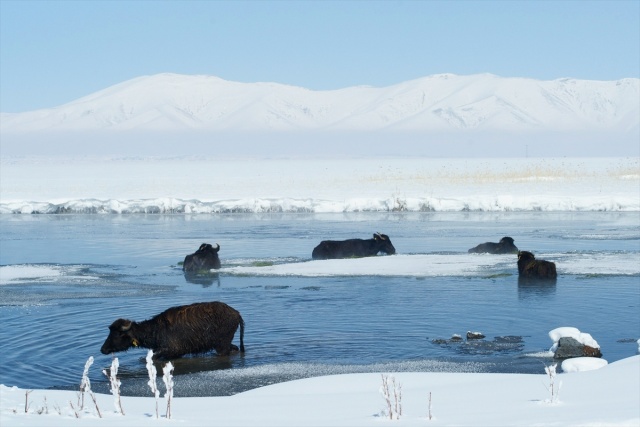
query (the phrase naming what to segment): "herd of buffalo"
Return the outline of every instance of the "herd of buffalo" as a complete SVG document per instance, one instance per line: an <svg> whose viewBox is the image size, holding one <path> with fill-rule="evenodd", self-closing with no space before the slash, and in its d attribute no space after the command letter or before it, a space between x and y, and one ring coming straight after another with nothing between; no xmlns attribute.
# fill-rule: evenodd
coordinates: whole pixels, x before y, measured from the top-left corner
<svg viewBox="0 0 640 427"><path fill-rule="evenodd" d="M125 351L132 347L140 347L152 349L154 353L154 360L168 360L178 358L188 354L204 353L213 350L220 355L228 355L233 351L244 352L244 321L239 312L225 303L217 302L204 302L170 308L150 319L140 322L124 319L118 319L109 326L110 333L101 348L103 354ZM375 233L372 239L351 239L340 241L327 240L322 242L312 250L312 259L320 260L374 256L382 252L392 256L396 251L388 236L380 233ZM543 260L537 260L531 252L519 251L511 237L503 237L498 243L486 242L468 250L469 253L510 254L518 254L517 265L520 279L555 280L557 276L555 263ZM222 268L218 254L221 246L203 243L196 252L185 257L183 267L184 274L192 274ZM240 328L240 347L233 345L232 340L238 328Z"/></svg>

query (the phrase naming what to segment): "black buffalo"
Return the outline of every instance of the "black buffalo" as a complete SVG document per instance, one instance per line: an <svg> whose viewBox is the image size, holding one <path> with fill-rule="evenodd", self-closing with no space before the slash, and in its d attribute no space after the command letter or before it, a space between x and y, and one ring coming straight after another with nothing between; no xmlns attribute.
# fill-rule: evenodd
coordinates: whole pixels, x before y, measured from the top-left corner
<svg viewBox="0 0 640 427"><path fill-rule="evenodd" d="M518 248L514 244L514 239L510 237L503 237L498 243L488 242L480 244L475 247L468 250L468 253L478 253L501 254L514 254L518 253Z"/></svg>
<svg viewBox="0 0 640 427"><path fill-rule="evenodd" d="M213 269L221 269L221 263L218 254L221 246L217 244L215 249L211 244L203 243L196 252L185 257L183 265L183 271L187 273L196 273Z"/></svg>
<svg viewBox="0 0 640 427"><path fill-rule="evenodd" d="M172 307L148 320L137 322L125 319L118 319L109 326L110 333L101 348L103 354L125 351L132 347L140 347L152 349L154 353L153 360L166 360L178 358L188 354L204 353L214 349L221 355L229 355L232 350L238 350L237 346L233 345L232 341L236 331L240 326L240 351L244 353L244 321L238 311L224 303L217 302L205 302L188 305Z"/></svg>
<svg viewBox="0 0 640 427"><path fill-rule="evenodd" d="M539 279L557 279L556 265L552 262L544 260L536 260L534 255L530 252L526 251L518 251L518 260L517 264L520 277L524 278Z"/></svg>
<svg viewBox="0 0 640 427"><path fill-rule="evenodd" d="M313 249L312 256L313 259L336 259L354 257L361 257L374 256L381 252L391 255L395 254L396 251L388 236L380 233L375 233L372 239L350 239L342 241L323 241Z"/></svg>

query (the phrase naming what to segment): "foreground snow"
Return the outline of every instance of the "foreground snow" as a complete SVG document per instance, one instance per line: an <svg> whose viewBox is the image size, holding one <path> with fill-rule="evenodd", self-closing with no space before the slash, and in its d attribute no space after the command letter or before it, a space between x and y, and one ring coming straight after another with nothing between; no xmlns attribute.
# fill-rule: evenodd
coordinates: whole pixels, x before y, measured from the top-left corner
<svg viewBox="0 0 640 427"><path fill-rule="evenodd" d="M171 424L195 426L377 426L384 424L411 426L423 425L528 426L638 426L640 422L640 356L633 356L596 370L559 374L555 379L556 392L560 385L558 400L551 401L550 378L541 368L541 375L520 374L397 373L391 375L401 387L402 416L399 421L387 419L384 412L386 403L380 391L382 384L382 374L350 374L311 378L273 385L226 397L174 398L171 407ZM97 400L103 419L98 419L92 401L85 395L85 410L75 415L70 403L77 407L78 393L69 391L35 390L29 393L29 412L25 415L25 390L0 386L0 423L3 427L28 426L107 425L111 426L154 425L168 421L155 419L155 399L151 397L122 397L122 405L125 416L115 413L112 395L98 395ZM164 418L167 403L160 398L160 417ZM432 401L429 420L429 394ZM36 413L46 407L49 413Z"/></svg>

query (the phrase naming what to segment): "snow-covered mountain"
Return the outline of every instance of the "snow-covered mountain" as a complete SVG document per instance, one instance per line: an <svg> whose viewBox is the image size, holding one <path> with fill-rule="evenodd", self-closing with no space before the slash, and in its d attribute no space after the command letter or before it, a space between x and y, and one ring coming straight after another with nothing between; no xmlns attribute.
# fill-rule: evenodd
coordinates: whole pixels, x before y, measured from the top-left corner
<svg viewBox="0 0 640 427"><path fill-rule="evenodd" d="M212 76L196 75L159 74L129 80L58 107L22 113L1 113L0 130L6 133L57 130L89 131L114 130L156 131L177 130L220 131L263 131L268 130L291 131L323 130L344 131L433 131L444 132L461 130L502 131L611 131L624 134L637 133L640 126L640 79L631 78L614 81L593 81L570 79L547 81L519 78L505 78L489 74L462 76L447 74L435 75L380 88L361 86L325 91L318 91L275 83L243 83L228 81Z"/></svg>

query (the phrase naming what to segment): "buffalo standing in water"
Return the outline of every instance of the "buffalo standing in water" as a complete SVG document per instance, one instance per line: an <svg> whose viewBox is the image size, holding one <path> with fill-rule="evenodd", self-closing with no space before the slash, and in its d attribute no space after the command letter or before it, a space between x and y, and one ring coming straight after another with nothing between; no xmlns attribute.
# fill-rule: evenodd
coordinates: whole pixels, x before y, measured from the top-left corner
<svg viewBox="0 0 640 427"><path fill-rule="evenodd" d="M221 245L217 244L216 248L213 248L211 244L203 243L196 252L185 257L183 265L183 271L186 273L194 273L205 272L212 269L221 269L221 263L218 254Z"/></svg>
<svg viewBox="0 0 640 427"><path fill-rule="evenodd" d="M101 348L103 354L125 351L132 347L140 347L152 349L154 353L153 360L166 360L179 358L187 354L203 353L215 349L219 355L228 355L233 350L238 350L237 346L233 345L232 341L236 331L240 326L240 351L244 353L244 321L238 311L224 303L215 301L172 307L148 320L137 322L126 319L119 319L113 322L109 327L110 332Z"/></svg>
<svg viewBox="0 0 640 427"><path fill-rule="evenodd" d="M475 247L468 250L468 253L478 253L501 254L514 254L518 253L518 248L514 244L514 239L510 237L503 237L498 243L488 242L480 244Z"/></svg>
<svg viewBox="0 0 640 427"><path fill-rule="evenodd" d="M355 257L361 257L374 256L381 252L391 255L395 254L396 251L388 236L380 233L375 233L372 239L350 239L342 241L330 241L332 240L323 241L313 249L312 256L313 259L335 259Z"/></svg>
<svg viewBox="0 0 640 427"><path fill-rule="evenodd" d="M530 252L526 251L518 251L518 260L517 264L520 277L528 279L543 279L554 280L557 278L556 265L552 262L544 260L536 260L534 255Z"/></svg>

